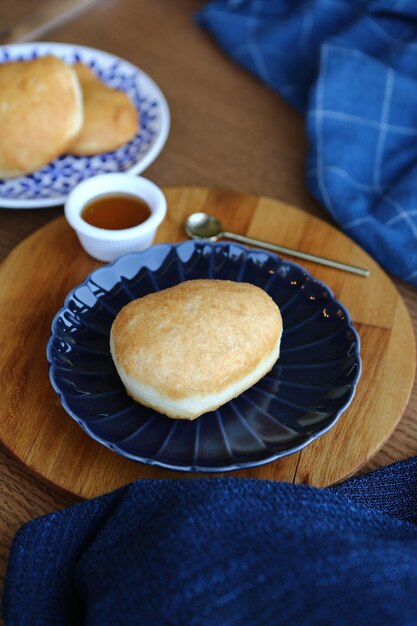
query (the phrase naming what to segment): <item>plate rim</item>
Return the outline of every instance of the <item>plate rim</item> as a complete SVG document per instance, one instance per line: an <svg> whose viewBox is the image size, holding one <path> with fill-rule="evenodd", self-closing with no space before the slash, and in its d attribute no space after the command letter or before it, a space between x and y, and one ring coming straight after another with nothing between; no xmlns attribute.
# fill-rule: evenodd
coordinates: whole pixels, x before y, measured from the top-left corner
<svg viewBox="0 0 417 626"><path fill-rule="evenodd" d="M21 48L31 49L42 46L60 47L69 50L79 50L104 55L112 59L120 61L127 65L152 86L158 96L161 109L161 130L155 142L149 151L143 158L130 168L124 171L125 174L135 175L143 172L160 154L168 138L171 124L171 116L169 106L166 97L157 83L143 70L128 60L124 58L107 51L82 45L66 43L38 41L40 42L26 42L0 45L0 50ZM2 196L0 191L0 208L5 209L24 209L33 210L37 209L58 207L63 205L67 199L68 195L57 196L53 198L37 199L8 199Z"/></svg>
<svg viewBox="0 0 417 626"><path fill-rule="evenodd" d="M63 306L57 311L52 320L46 348L46 354L48 365L48 374L51 386L57 394L62 406L66 412L91 438L112 451L121 456L147 465L180 472L189 472L209 474L247 469L261 466L302 450L335 426L343 413L347 410L354 399L363 368L361 354L361 340L358 332L354 326L352 318L348 310L335 296L331 288L321 280L316 278L304 267L298 263L283 258L277 254L256 247L250 248L241 244L227 241L221 242L209 242L201 240L185 240L175 243L162 243L151 246L145 250L122 255L110 263L104 265L90 272L82 282L71 289L65 298ZM55 367L51 358L51 349L55 325L62 313L68 310L68 303L75 291L86 285L96 272L112 268L122 259L129 257L143 257L151 250L162 248L176 249L187 244L197 247L198 243L202 246L235 247L246 253L260 253L275 258L280 262L290 266L303 273L307 279L311 280L325 290L343 311L346 317L347 327L353 334L356 342L355 361L358 368L352 383L352 390L350 398L336 413L331 422L319 432L309 436L306 440L295 446L271 455L264 459L213 467L194 465L175 465L129 453L92 432L84 420L76 415L69 407L63 394L58 387L53 377Z"/></svg>

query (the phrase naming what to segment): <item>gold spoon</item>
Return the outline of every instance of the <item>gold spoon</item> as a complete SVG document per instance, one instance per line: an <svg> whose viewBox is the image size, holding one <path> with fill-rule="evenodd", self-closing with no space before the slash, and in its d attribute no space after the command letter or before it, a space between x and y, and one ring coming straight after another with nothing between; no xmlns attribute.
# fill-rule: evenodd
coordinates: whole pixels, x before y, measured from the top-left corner
<svg viewBox="0 0 417 626"><path fill-rule="evenodd" d="M370 276L370 271L366 269L300 251L266 242L250 237L225 231L220 221L215 217L202 212L190 214L184 224L186 233L190 238L198 240L215 241L221 238L225 238L246 244L250 244L255 246L276 252L282 253L305 260L310 261L365 277Z"/></svg>

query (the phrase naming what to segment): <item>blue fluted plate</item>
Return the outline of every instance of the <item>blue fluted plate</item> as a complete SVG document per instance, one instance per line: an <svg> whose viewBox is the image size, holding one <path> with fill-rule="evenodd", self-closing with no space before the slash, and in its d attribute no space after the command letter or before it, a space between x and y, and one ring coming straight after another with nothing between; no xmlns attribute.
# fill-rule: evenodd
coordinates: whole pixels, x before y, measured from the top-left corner
<svg viewBox="0 0 417 626"><path fill-rule="evenodd" d="M9 208L42 208L63 204L69 192L82 181L96 175L114 172L140 173L153 162L163 148L168 135L170 124L169 109L164 95L152 79L136 66L109 53L77 45L54 43L29 43L0 46L0 63L19 60L26 60L50 54L58 57L70 64L77 62L81 62L87 65L107 84L111 87L123 90L129 95L137 110L140 117L140 127L138 133L130 142L113 152L91 156L83 156L63 155L32 174L6 180L0 180L0 207Z"/></svg>
<svg viewBox="0 0 417 626"><path fill-rule="evenodd" d="M334 297L330 290L301 267L269 253L229 243L210 244L189 241L177 245L164 244L121 257L113 263L93 272L84 283L72 290L54 320L47 350L50 379L66 410L90 436L121 455L149 464L184 471L224 471L260 465L299 450L332 427L352 400L361 369L360 342L347 311ZM281 355L271 372L237 398L193 421L170 419L133 401L127 394L116 372L109 349L109 333L113 320L122 307L133 299L195 278L213 278L248 282L263 288L280 307L283 319Z"/></svg>

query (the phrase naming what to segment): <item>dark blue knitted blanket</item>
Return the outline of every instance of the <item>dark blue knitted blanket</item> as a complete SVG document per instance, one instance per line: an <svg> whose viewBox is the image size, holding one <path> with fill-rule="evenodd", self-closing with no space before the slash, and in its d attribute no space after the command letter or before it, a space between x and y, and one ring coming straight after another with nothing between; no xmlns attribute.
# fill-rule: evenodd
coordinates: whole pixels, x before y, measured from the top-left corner
<svg viewBox="0 0 417 626"><path fill-rule="evenodd" d="M2 609L8 626L45 625L235 626L312 624L322 626L416 625L417 617L417 459L412 459L327 489L234 478L197 479L168 481L139 481L113 493L27 523L17 534L11 552Z"/></svg>

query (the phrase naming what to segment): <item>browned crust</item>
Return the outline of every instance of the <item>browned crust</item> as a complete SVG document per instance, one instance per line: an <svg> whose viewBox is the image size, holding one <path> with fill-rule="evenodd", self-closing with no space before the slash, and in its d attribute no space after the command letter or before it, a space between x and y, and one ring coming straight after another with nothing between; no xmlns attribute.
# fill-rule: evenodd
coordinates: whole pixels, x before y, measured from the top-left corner
<svg viewBox="0 0 417 626"><path fill-rule="evenodd" d="M34 171L48 163L66 150L80 129L82 121L82 99L79 85L75 72L61 60L51 55L28 61L9 62L0 65L0 177L9 178Z"/></svg>
<svg viewBox="0 0 417 626"><path fill-rule="evenodd" d="M131 100L125 92L109 88L94 73L91 69L79 63L73 66L79 80L83 94L84 112L84 120L81 130L71 146L70 152L77 155L92 155L115 150L129 141L134 137L138 129L138 112Z"/></svg>
<svg viewBox="0 0 417 626"><path fill-rule="evenodd" d="M206 279L189 281L176 286L141 298L130 303L121 310L112 326L113 357L117 367L128 377L144 385L151 387L161 394L174 400L219 393L229 386L239 381L252 372L275 348L282 332L282 319L277 305L263 290L250 284Z"/></svg>

